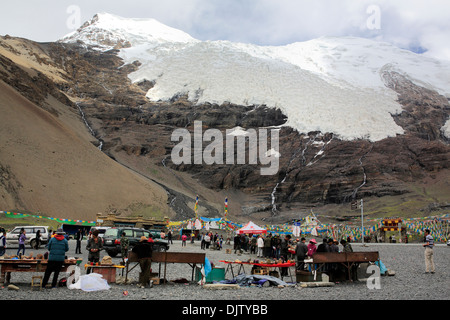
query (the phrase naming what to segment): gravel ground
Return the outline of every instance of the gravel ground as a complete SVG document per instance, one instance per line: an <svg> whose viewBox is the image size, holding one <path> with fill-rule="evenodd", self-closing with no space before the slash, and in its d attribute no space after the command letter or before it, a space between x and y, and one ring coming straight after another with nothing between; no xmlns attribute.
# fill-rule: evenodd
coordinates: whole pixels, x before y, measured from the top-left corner
<svg viewBox="0 0 450 320"><path fill-rule="evenodd" d="M127 285L111 284L111 289L97 292L84 292L80 290L70 290L64 287L50 290L31 290L30 284L32 275L44 275L31 273L12 273L11 278L11 283L19 287L18 291L8 290L6 286L2 286L0 290L0 300L113 300L118 301L135 300L214 300L218 301L227 300L281 300L285 301L294 300L425 300L450 300L450 247L443 245L437 245L435 249L435 262L437 270L435 274L425 274L424 251L420 244L369 244L366 248L354 242L353 247L354 251L379 251L381 260L387 268L396 272L395 276L381 277L381 289L368 289L366 281L348 282L339 283L332 287L303 288L297 285L282 288L274 287L243 287L233 290L207 290L195 283L156 285L152 288L141 289L135 285L138 278L139 267L135 268L129 276L133 281ZM174 252L205 252L209 260L219 266L224 266L218 260L231 260L238 259L244 261L257 256L244 253L240 256L233 254L226 254L225 251L201 250L199 242L182 247L180 241L175 241L169 251ZM191 269L187 264L167 264L167 280L173 280L183 278L191 280ZM69 257L80 256L75 254L75 243L72 239L69 243L70 250L67 255ZM45 249L33 250L27 248L26 254L32 251L34 255L45 252ZM83 265L87 260L87 250L82 250ZM9 248L7 253L12 254L16 253L17 248ZM116 264L122 258L118 257L113 259ZM158 269L157 264L153 264L153 271ZM124 291L128 291L128 296L123 295ZM228 272L227 279L232 276ZM82 274L86 273L83 267ZM84 240L82 248L86 245ZM60 274L60 278L66 274Z"/></svg>

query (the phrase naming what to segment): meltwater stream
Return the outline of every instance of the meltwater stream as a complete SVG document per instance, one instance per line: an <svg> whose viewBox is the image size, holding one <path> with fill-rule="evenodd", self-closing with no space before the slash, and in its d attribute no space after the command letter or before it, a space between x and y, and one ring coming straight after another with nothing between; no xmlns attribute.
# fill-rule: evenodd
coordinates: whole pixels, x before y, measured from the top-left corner
<svg viewBox="0 0 450 320"><path fill-rule="evenodd" d="M101 152L102 150L103 144L103 140L97 138L95 132L89 124L86 118L85 114L82 109L79 102L76 102L76 105L79 111L83 121L91 134L94 137L98 140L99 144L98 148Z"/></svg>

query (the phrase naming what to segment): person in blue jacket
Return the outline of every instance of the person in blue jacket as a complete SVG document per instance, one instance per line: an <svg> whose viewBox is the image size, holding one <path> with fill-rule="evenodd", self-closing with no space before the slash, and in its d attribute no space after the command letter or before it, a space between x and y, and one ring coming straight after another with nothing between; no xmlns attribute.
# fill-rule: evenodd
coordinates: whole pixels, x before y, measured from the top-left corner
<svg viewBox="0 0 450 320"><path fill-rule="evenodd" d="M50 240L48 244L49 254L47 267L43 278L42 287L45 288L52 272L54 272L52 283L51 287L56 289L59 273L63 265L65 258L65 254L69 249L68 242L66 238L64 237L65 233L62 229L58 229L55 236Z"/></svg>

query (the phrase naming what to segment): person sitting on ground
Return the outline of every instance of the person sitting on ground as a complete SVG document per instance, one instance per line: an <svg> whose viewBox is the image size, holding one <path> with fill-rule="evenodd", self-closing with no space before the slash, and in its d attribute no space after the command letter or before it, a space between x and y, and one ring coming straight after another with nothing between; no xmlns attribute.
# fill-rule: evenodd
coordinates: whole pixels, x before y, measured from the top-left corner
<svg viewBox="0 0 450 320"><path fill-rule="evenodd" d="M152 287L152 282L150 282L151 271L152 245L148 241L148 239L144 236L142 236L139 243L133 247L132 252L137 254L139 261L141 272L139 275L139 283L137 287L144 288L150 283L150 287Z"/></svg>

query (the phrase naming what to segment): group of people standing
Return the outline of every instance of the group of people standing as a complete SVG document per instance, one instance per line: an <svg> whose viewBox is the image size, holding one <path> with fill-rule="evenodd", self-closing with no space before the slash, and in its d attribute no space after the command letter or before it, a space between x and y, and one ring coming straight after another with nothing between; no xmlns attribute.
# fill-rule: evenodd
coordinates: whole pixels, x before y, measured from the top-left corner
<svg viewBox="0 0 450 320"><path fill-rule="evenodd" d="M266 236L262 235L258 235L257 238L252 238L252 247L255 247L255 252L256 250L257 257L262 257L280 259L286 253L285 246L284 242L288 242L287 245L293 245L290 241L290 234L289 237L289 241L286 240L286 237L283 238L277 235L272 236L270 233Z"/></svg>
<svg viewBox="0 0 450 320"><path fill-rule="evenodd" d="M205 234L203 233L202 232L200 240L201 240L201 248L202 250L209 249L210 245L213 244L218 250L222 250L223 240L223 236L221 235L219 236L217 232L213 235L212 231Z"/></svg>

